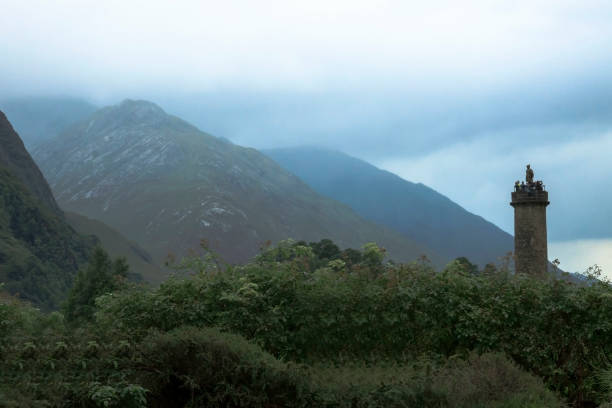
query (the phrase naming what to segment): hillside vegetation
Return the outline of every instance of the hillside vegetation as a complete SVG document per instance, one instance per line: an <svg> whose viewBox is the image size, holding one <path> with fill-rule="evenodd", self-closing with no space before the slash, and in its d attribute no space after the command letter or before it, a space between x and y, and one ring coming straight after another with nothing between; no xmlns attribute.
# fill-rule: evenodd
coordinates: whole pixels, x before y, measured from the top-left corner
<svg viewBox="0 0 612 408"><path fill-rule="evenodd" d="M96 242L95 238L80 237L64 220L61 216L40 203L24 185L6 169L0 167L0 282L6 283L6 289L26 300L46 309L56 308L65 296L80 265L84 264Z"/></svg>
<svg viewBox="0 0 612 408"><path fill-rule="evenodd" d="M61 211L57 205L50 188L38 167L26 149L21 139L14 129L4 113L0 111L0 166L11 172L33 195L38 200L51 211L61 216Z"/></svg>
<svg viewBox="0 0 612 408"><path fill-rule="evenodd" d="M15 406L38 406L175 407L562 407L566 402L577 407L590 407L610 401L610 357L612 353L612 286L593 278L584 286L556 279L538 280L489 267L483 272L461 258L438 273L425 261L409 264L386 264L382 249L371 243L359 250L340 250L331 240L312 243L288 241L265 251L252 262L241 266L225 266L209 251L183 260L174 266L192 272L190 279L172 278L155 290L140 286L118 285L125 271L113 272L101 254L94 258L87 273L101 278L85 280L108 283L75 287L74 300L86 291L96 298L95 308L82 315L42 314L9 300L1 302L0 396Z"/></svg>

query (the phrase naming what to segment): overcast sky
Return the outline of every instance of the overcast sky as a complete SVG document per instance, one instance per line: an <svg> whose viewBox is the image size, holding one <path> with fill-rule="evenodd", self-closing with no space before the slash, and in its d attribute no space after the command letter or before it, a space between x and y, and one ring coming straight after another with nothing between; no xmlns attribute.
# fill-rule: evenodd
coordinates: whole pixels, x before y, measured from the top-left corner
<svg viewBox="0 0 612 408"><path fill-rule="evenodd" d="M524 177L524 165L530 162L550 191L549 238L555 242L612 238L612 190L609 176L612 171L612 3L608 1L330 1L128 1L0 0L0 96L72 95L100 104L115 103L125 98L150 99L208 132L244 145L262 148L303 145L321 145L342 150L392 171L409 180L427 184L512 233L512 210L508 203L513 181Z"/></svg>

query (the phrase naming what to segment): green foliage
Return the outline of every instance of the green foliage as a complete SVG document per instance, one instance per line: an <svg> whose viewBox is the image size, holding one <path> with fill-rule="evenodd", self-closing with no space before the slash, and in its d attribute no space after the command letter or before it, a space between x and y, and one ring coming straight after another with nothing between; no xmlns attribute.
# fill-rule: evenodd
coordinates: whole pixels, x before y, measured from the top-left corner
<svg viewBox="0 0 612 408"><path fill-rule="evenodd" d="M472 354L465 359L455 357L445 361L433 358L420 358L409 364L400 364L385 361L367 365L356 363L341 366L315 365L307 370L324 399L337 402L338 407L419 407L486 408L563 407L552 392L548 391L540 379L523 371L501 354L490 353L482 355Z"/></svg>
<svg viewBox="0 0 612 408"><path fill-rule="evenodd" d="M312 242L308 245L313 249L314 254L320 259L325 260L333 260L338 258L341 254L340 248L332 241L329 239L323 239L318 242Z"/></svg>
<svg viewBox="0 0 612 408"><path fill-rule="evenodd" d="M306 382L297 370L280 362L254 345L249 343L239 336L220 332L216 329L183 327L165 333L155 332L143 339L137 366L139 383L148 389L151 395L151 406L156 407L185 406L196 407L302 407L312 406L312 397Z"/></svg>
<svg viewBox="0 0 612 408"><path fill-rule="evenodd" d="M170 330L181 325L216 326L251 339L277 357L307 363L322 361L370 361L382 358L408 362L419 355L433 353L449 357L473 350L479 352L497 351L507 354L520 366L541 377L551 389L578 403L596 399L599 391L592 380L597 370L609 363L612 347L612 290L609 284L602 282L581 286L559 280L538 281L525 276L514 276L502 270L480 275L457 273L452 268L438 274L425 264L369 266L367 261L343 269L326 266L307 273L311 258L296 256L295 247L284 246L276 254L286 250L286 261L270 261L260 258L256 263L228 269L222 273L199 275L189 280L170 280L155 291L137 291L100 298L98 324L102 327L126 329L137 338L152 328Z"/></svg>
<svg viewBox="0 0 612 408"><path fill-rule="evenodd" d="M503 354L493 353L478 355L473 353L466 359L451 359L434 376L432 380L432 388L443 394L448 396L450 405L457 408L520 408L561 407L562 405L552 392L548 391L540 379L525 372L506 358Z"/></svg>
<svg viewBox="0 0 612 408"><path fill-rule="evenodd" d="M559 280L536 280L499 271L476 275L450 267L437 274L426 262L407 265L374 264L366 257L352 265L339 256L335 259L319 258L309 244L287 243L248 265L225 267L203 260L185 260L184 267L197 266L197 273L189 279L171 279L155 289L132 287L99 295L91 307L96 321L67 325L58 313L47 315L11 299L0 302L0 396L26 407L44 403L54 406L143 406L170 406L173 397L179 406L437 407L560 407L554 393L561 395L578 408L608 401L612 329L612 286L598 280L582 286ZM101 256L92 265L109 265L110 260Z"/></svg>
<svg viewBox="0 0 612 408"><path fill-rule="evenodd" d="M112 261L106 252L100 247L96 247L86 268L78 273L73 286L68 295L68 298L64 307L65 316L68 321L73 322L80 320L90 320L93 316L95 308L95 299L104 294L115 291L123 287L129 272L129 267L126 262L125 258L118 258Z"/></svg>
<svg viewBox="0 0 612 408"><path fill-rule="evenodd" d="M479 273L478 266L470 262L467 258L463 257L457 258L446 266L445 270L450 272L464 274L470 274L475 275ZM494 265L487 265L484 270L492 271L491 268L494 268Z"/></svg>
<svg viewBox="0 0 612 408"><path fill-rule="evenodd" d="M97 407L104 408L142 408L146 407L147 400L146 398L147 390L140 386L131 384L119 386L104 385L98 382L94 382L89 385L88 399Z"/></svg>
<svg viewBox="0 0 612 408"><path fill-rule="evenodd" d="M27 329L10 335L9 352L0 362L0 400L4 406L21 407L198 407L319 407L323 408L454 407L561 407L559 403L540 381L520 370L501 355L470 356L468 360L418 359L409 364L383 361L372 363L356 361L337 366L328 363L303 366L282 362L241 336L222 332L217 329L182 326L166 332L154 330L136 340L126 340L126 332L98 330L93 326L70 329L55 319L53 326L48 326L43 336ZM44 315L35 310L32 319L45 320ZM505 402L514 401L514 406Z"/></svg>
<svg viewBox="0 0 612 408"><path fill-rule="evenodd" d="M133 370L132 362L136 355L132 344L118 333L105 333L97 331L94 326L68 327L58 312L46 314L14 299L13 301L0 301L0 311L3 321L8 321L10 330L1 332L0 343L0 406L23 407L128 407L139 408L145 406L145 390L140 385L128 382ZM129 346L127 351L125 347L126 340Z"/></svg>
<svg viewBox="0 0 612 408"><path fill-rule="evenodd" d="M375 243L368 243L363 246L363 262L371 268L375 268L380 267L385 256L385 249L381 248Z"/></svg>
<svg viewBox="0 0 612 408"><path fill-rule="evenodd" d="M59 216L43 206L17 178L3 168L0 168L0 281L6 282L6 290L47 310L56 308L67 292L80 264L84 263L94 245L93 241L79 236Z"/></svg>
<svg viewBox="0 0 612 408"><path fill-rule="evenodd" d="M601 388L601 400L604 404L601 406L606 407L612 407L612 364L610 367L601 371L598 376L598 384Z"/></svg>
<svg viewBox="0 0 612 408"><path fill-rule="evenodd" d="M369 243L365 244L362 251L350 248L340 251L339 247L329 239L323 239L318 242L295 241L290 239L279 242L276 246L267 248L255 259L259 264L263 264L271 262L291 262L298 268L303 271L311 272L331 264L337 270L341 270L346 266L350 267L362 264L367 267L376 267L381 265L386 253L385 249L380 247L375 243ZM191 258L187 258L182 262L202 262Z"/></svg>

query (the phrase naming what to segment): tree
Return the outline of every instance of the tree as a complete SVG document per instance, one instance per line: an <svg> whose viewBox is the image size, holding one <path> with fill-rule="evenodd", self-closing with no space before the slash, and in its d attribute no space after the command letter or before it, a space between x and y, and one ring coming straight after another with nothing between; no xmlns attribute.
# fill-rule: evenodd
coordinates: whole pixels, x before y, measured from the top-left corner
<svg viewBox="0 0 612 408"><path fill-rule="evenodd" d="M367 243L363 246L363 260L365 264L373 268L381 265L384 258L386 254L386 250L380 247L375 243L371 242Z"/></svg>
<svg viewBox="0 0 612 408"><path fill-rule="evenodd" d="M348 248L341 252L341 258L345 261L348 266L351 266L359 263L363 261L363 257L362 253L358 250L352 248Z"/></svg>
<svg viewBox="0 0 612 408"><path fill-rule="evenodd" d="M478 266L472 263L465 257L457 257L454 262L458 265L461 272L466 273L472 275L476 275L479 273Z"/></svg>
<svg viewBox="0 0 612 408"><path fill-rule="evenodd" d="M313 250L317 258L324 260L330 260L337 259L340 255L340 249L332 240L328 239L323 239L318 242L311 242L309 245Z"/></svg>
<svg viewBox="0 0 612 408"><path fill-rule="evenodd" d="M86 268L79 270L73 286L68 294L68 298L64 306L64 312L67 320L71 322L91 319L95 310L95 299L102 295L122 288L125 284L125 280L129 271L129 267L125 258L120 257L112 261L107 253L100 247L96 247L92 255Z"/></svg>

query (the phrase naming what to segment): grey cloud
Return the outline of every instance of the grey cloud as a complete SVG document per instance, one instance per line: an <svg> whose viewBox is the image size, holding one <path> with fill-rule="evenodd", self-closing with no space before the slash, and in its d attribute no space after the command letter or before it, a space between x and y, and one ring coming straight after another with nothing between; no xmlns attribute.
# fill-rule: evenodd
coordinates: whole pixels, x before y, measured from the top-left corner
<svg viewBox="0 0 612 408"><path fill-rule="evenodd" d="M213 134L218 134L242 144L261 148L307 144L317 144L339 149L370 159L393 156L417 156L456 143L487 137L503 138L509 131L518 143L542 143L572 139L579 136L563 128L570 124L574 130L579 124L583 132L598 131L612 125L612 78L592 78L592 74L583 73L584 77L570 77L548 84L525 82L516 84L510 89L483 91L477 94L461 89L447 92L403 89L401 84L376 91L358 89L312 93L252 93L232 91L220 91L194 96L163 96L158 98L167 109L180 115Z"/></svg>
<svg viewBox="0 0 612 408"><path fill-rule="evenodd" d="M428 3L393 1L383 3L315 0L298 3L275 0L253 3L215 2L178 2L170 7L163 2L99 2L26 0L7 4L0 16L0 54L0 97L59 94L86 98L100 105L115 103L125 98L148 99L210 133L246 145L260 148L321 144L394 169L409 180L426 182L470 209L511 230L505 187L517 177L512 172L529 160L552 172L546 178L555 189L555 205L551 209L551 236L557 239L612 236L611 199L607 186L612 169L608 156L612 151L604 136L612 127L612 55L608 50L612 38L611 7L606 1L556 2L534 0L517 8L516 2L451 1ZM579 141L586 141L591 151L582 151L580 164L564 153L564 147L579 148ZM576 166L581 166L588 179L576 178ZM581 212L586 203L589 214Z"/></svg>

